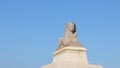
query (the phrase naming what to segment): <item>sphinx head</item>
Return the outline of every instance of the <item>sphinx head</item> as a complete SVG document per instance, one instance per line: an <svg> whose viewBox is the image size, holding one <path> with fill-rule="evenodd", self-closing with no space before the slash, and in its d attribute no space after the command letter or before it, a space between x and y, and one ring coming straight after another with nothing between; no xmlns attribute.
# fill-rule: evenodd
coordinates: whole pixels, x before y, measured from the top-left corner
<svg viewBox="0 0 120 68"><path fill-rule="evenodd" d="M76 31L76 26L73 22L69 22L71 23L68 23L66 29L68 29L70 32L75 33Z"/></svg>

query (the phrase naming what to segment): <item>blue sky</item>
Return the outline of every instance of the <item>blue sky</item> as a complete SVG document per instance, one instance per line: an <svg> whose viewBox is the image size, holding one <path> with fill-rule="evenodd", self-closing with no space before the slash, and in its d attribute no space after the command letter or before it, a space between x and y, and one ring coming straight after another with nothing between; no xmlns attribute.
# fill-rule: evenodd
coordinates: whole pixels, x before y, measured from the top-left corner
<svg viewBox="0 0 120 68"><path fill-rule="evenodd" d="M53 57L52 55L55 51L58 46L58 44L59 38L64 36L66 23L72 21L76 23L77 27L78 38L81 43L82 43L84 47L88 49L88 57L89 63L94 64L100 64L104 66L104 68L120 68L120 16L120 0L1 0L0 3L0 68L40 68L41 66L52 62Z"/></svg>

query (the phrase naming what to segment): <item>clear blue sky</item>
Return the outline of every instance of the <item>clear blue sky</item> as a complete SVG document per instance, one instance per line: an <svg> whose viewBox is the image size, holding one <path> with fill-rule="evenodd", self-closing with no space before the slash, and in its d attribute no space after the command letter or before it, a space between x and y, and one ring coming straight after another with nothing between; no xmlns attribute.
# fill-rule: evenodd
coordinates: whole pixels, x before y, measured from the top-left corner
<svg viewBox="0 0 120 68"><path fill-rule="evenodd" d="M83 45L84 47L88 48L88 59L91 64L100 64L104 66L104 68L120 68L120 0L1 0L0 3L0 68L40 68L41 66L52 62L53 57L52 55L55 51L58 46L58 44L59 38L64 36L65 29L66 23L70 21L74 21L76 23L77 27L77 31L79 39L79 40Z"/></svg>

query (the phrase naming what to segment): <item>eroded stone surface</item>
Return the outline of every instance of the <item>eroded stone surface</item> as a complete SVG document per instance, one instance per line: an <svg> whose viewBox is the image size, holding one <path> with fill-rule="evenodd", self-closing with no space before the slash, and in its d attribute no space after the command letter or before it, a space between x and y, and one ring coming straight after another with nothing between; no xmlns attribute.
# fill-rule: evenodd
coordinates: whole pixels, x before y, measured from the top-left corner
<svg viewBox="0 0 120 68"><path fill-rule="evenodd" d="M77 38L76 27L76 25L72 22L71 22L67 24L66 29L65 37L60 39L59 42L59 46L57 50L58 50L64 47L69 46L75 46L82 47L81 42L80 44Z"/></svg>

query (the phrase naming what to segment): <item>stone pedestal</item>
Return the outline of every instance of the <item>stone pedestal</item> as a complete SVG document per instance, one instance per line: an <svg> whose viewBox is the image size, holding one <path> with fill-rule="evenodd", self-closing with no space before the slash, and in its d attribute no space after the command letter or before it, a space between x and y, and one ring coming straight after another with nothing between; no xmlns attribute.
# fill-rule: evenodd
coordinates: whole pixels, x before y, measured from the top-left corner
<svg viewBox="0 0 120 68"><path fill-rule="evenodd" d="M53 62L56 63L64 63L64 62L68 63L69 62L83 64L88 64L87 58L86 54L87 50L86 48L79 47L70 46L63 48L59 50L54 53L54 57Z"/></svg>
<svg viewBox="0 0 120 68"><path fill-rule="evenodd" d="M48 64L48 65L41 67L44 68L101 68L103 67L99 65L95 65L85 64L81 64L69 63L58 63L60 64L56 63L51 63L53 64Z"/></svg>
<svg viewBox="0 0 120 68"><path fill-rule="evenodd" d="M93 65L89 64L87 59L87 55L86 52L87 54L87 49L82 47L81 47L67 46L69 47L65 47L56 51L53 55L54 55L54 58L52 63L44 66L41 68L102 68L102 66L98 65Z"/></svg>

